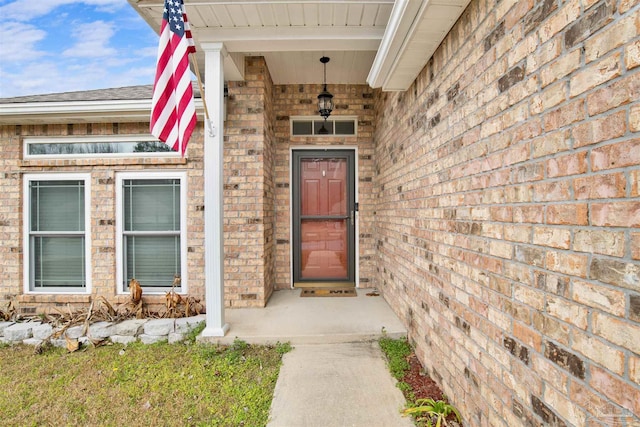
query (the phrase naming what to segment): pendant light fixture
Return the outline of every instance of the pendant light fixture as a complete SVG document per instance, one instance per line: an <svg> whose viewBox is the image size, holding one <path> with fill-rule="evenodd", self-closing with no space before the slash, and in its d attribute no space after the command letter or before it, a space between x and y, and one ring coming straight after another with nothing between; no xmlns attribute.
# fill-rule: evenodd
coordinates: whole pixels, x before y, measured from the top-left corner
<svg viewBox="0 0 640 427"><path fill-rule="evenodd" d="M324 69L324 73L323 88L322 92L317 96L318 100L318 111L324 119L323 127L317 132L320 134L328 134L328 131L325 126L327 118L329 117L333 109L333 95L327 90L326 75L326 64L330 61L329 57L324 56L319 60L323 65Z"/></svg>

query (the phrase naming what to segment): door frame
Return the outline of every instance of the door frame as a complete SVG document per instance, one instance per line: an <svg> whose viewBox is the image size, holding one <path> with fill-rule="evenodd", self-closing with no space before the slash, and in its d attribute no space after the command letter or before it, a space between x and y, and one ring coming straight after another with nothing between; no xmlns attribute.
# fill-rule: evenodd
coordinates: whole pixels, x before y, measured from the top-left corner
<svg viewBox="0 0 640 427"><path fill-rule="evenodd" d="M311 151L353 151L354 155L354 200L357 205L359 200L358 175L358 147L354 145L305 145L301 146L293 145L289 147L289 237L290 247L289 251L290 263L290 288L294 289L294 254L295 246L293 229L294 225L293 204L293 182L294 182L293 169L294 159L293 152L306 150ZM354 213L354 255L355 285L359 289L359 213L357 209Z"/></svg>

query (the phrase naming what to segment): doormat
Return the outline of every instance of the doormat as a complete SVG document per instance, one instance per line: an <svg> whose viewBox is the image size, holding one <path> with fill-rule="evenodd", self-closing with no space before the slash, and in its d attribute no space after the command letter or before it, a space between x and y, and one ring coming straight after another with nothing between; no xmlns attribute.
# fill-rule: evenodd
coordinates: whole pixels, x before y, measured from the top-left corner
<svg viewBox="0 0 640 427"><path fill-rule="evenodd" d="M355 288L303 288L300 294L301 297L356 297L357 295Z"/></svg>

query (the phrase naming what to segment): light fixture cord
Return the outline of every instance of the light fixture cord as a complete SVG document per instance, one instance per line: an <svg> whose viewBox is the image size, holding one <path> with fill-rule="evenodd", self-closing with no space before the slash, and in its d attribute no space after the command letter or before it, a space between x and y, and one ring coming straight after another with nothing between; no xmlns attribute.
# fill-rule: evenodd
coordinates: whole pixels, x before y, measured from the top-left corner
<svg viewBox="0 0 640 427"><path fill-rule="evenodd" d="M324 76L323 81L324 85L323 90L325 92L327 91L326 78L326 62L324 62L323 65L323 72ZM328 117L324 117L324 122L326 125L327 118ZM323 127L324 129L324 125L323 123Z"/></svg>
<svg viewBox="0 0 640 427"><path fill-rule="evenodd" d="M326 85L327 87L326 80L326 62L323 63L324 69L324 89L326 92Z"/></svg>
<svg viewBox="0 0 640 427"><path fill-rule="evenodd" d="M324 71L324 86L323 90L326 92L327 91L326 74L326 62L323 63ZM327 117L324 117L324 123L326 124L327 121ZM324 125L323 123L323 127L324 129Z"/></svg>
<svg viewBox="0 0 640 427"><path fill-rule="evenodd" d="M323 63L324 69L324 89L325 93L327 91L326 74L326 62ZM328 117L324 117L324 122L326 125L327 119ZM324 125L323 126L324 128Z"/></svg>

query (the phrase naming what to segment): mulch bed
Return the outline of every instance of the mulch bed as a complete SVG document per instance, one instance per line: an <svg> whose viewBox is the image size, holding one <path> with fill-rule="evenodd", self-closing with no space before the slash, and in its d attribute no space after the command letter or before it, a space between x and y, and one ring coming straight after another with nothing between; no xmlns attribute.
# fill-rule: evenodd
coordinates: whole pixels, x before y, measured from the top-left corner
<svg viewBox="0 0 640 427"><path fill-rule="evenodd" d="M442 390L440 388L431 377L426 374L421 364L416 355L413 353L407 357L407 361L409 362L410 368L405 374L402 380L411 386L411 388L416 399L424 399L431 398L437 401L444 398Z"/></svg>
<svg viewBox="0 0 640 427"><path fill-rule="evenodd" d="M440 388L430 376L426 374L422 365L413 351L406 359L410 367L405 373L401 381L407 383L411 388L412 398L405 393L405 397L409 402L413 397L414 401L421 399L447 400L444 394ZM414 420L418 427L423 427L428 426L428 417L424 416L417 416ZM454 427L463 425L456 422L456 418L454 414L450 414L447 418L448 425Z"/></svg>

